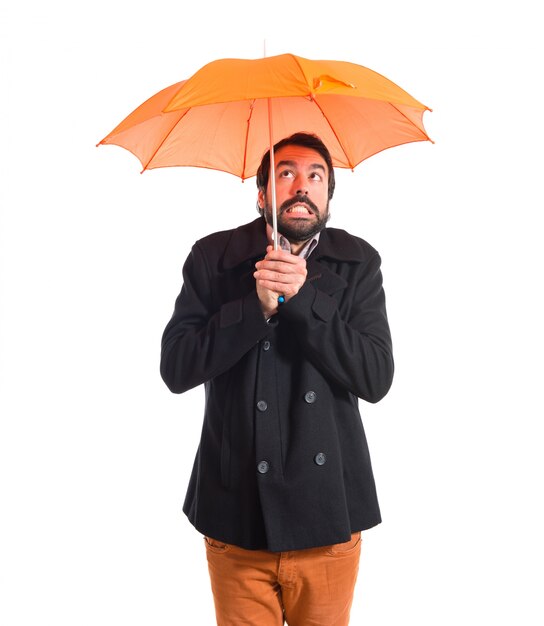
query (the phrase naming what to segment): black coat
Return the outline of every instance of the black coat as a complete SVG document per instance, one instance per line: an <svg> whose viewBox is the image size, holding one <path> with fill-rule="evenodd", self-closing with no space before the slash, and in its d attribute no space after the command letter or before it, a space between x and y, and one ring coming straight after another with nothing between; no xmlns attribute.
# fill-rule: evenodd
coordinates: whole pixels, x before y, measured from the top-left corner
<svg viewBox="0 0 544 626"><path fill-rule="evenodd" d="M375 403L387 393L393 378L393 358L378 254L368 243L339 229L325 228L307 263L308 279L295 297L280 307L279 313L267 323L260 309L253 275L255 262L263 257L267 243L264 219L260 218L249 224L203 238L194 245L183 269L184 283L162 340L161 375L171 391L179 394L204 382L206 402L202 435L183 509L191 522L202 534L249 549L284 551L347 542L352 532L370 528L381 521L370 457L358 407L358 397Z"/></svg>

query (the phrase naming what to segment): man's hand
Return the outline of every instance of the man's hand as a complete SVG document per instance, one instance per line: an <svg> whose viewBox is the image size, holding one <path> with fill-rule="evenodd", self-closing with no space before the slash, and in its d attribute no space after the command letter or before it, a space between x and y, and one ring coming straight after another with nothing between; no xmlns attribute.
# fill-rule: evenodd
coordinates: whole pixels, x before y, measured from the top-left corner
<svg viewBox="0 0 544 626"><path fill-rule="evenodd" d="M306 260L281 249L275 250L271 245L267 247L266 258L256 263L257 270L254 274L257 292L264 315L267 319L278 312L278 297L283 294L286 302L291 298L296 295L306 280L307 273Z"/></svg>

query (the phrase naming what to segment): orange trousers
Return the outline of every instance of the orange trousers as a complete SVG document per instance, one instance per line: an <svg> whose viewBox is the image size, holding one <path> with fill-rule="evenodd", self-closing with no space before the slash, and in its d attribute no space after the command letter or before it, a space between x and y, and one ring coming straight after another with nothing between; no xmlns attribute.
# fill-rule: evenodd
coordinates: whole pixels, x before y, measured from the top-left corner
<svg viewBox="0 0 544 626"><path fill-rule="evenodd" d="M361 544L361 532L356 532L348 542L324 547L277 553L261 550L247 550L209 538L205 538L206 551L218 626L282 626L285 622L290 626L347 626L358 572Z"/></svg>

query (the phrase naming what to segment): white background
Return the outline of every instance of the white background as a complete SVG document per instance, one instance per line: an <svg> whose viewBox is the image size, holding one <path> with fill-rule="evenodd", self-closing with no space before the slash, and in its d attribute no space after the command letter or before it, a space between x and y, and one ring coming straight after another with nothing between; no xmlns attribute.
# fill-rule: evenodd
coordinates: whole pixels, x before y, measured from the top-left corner
<svg viewBox="0 0 544 626"><path fill-rule="evenodd" d="M3 626L210 626L215 622L202 540L180 510L200 432L203 408L203 388L172 396L159 377L160 338L181 285L181 267L193 241L206 234L256 218L254 178L244 183L229 174L188 168L157 169L141 175L137 159L121 148L94 145L142 101L218 57L262 57L265 38L269 55L290 52L310 58L349 60L384 74L434 110L423 118L435 145L426 142L394 148L366 161L353 172L339 171L330 224L363 237L380 250L396 359L396 377L389 395L377 405L362 404L384 522L364 535L360 573L351 622L367 626L543 625L542 402L542 208L542 35L528 2L486 2L260 3L104 2L34 1L2 6L0 17L1 73L1 254L0 621Z"/></svg>

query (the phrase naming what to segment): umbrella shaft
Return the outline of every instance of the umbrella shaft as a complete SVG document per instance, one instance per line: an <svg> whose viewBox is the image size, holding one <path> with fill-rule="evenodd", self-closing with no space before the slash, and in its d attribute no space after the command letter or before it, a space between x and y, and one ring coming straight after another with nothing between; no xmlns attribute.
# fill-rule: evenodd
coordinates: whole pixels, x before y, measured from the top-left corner
<svg viewBox="0 0 544 626"><path fill-rule="evenodd" d="M271 105L271 100L269 97L268 102L268 112L269 132L270 154L270 186L271 190L272 210L273 243L274 250L278 249L277 219L276 198L275 171L275 163L273 139L273 131Z"/></svg>

